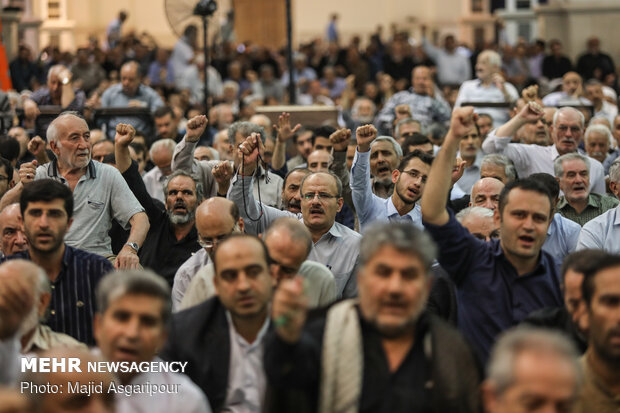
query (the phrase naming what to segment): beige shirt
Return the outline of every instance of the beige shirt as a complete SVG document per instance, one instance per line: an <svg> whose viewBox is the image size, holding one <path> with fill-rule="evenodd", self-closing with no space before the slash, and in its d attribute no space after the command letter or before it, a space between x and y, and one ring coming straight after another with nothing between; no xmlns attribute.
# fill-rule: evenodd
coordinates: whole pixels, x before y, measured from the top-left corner
<svg viewBox="0 0 620 413"><path fill-rule="evenodd" d="M71 336L53 331L49 326L39 324L36 328L34 333L26 345L22 348L21 352L22 354L31 353L36 353L50 350L55 347L66 347L87 351L88 347L83 343L76 340Z"/></svg>
<svg viewBox="0 0 620 413"><path fill-rule="evenodd" d="M585 355L581 357L580 361L584 374L584 381L581 393L575 405L573 413L620 413L620 394L613 394L611 390L603 382L596 374L588 361L588 356L590 349Z"/></svg>

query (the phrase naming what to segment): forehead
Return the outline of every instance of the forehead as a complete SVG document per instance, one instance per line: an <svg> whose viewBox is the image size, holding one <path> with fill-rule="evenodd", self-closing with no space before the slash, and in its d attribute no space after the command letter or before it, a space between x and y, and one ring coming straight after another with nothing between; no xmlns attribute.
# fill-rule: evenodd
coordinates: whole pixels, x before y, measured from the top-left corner
<svg viewBox="0 0 620 413"><path fill-rule="evenodd" d="M429 74L429 70L426 68L421 67L419 68L414 69L413 74L414 77L427 77Z"/></svg>
<svg viewBox="0 0 620 413"><path fill-rule="evenodd" d="M318 144L320 140L320 144L325 145L330 145L330 142L328 137L320 136L316 136L315 140L315 144Z"/></svg>
<svg viewBox="0 0 620 413"><path fill-rule="evenodd" d="M286 181L286 186L293 185L300 185L301 182L306 175L307 174L301 171L297 171L289 174Z"/></svg>
<svg viewBox="0 0 620 413"><path fill-rule="evenodd" d="M550 201L548 196L534 191L527 190L523 190L519 188L515 188L509 192L506 202L506 208L515 208L527 210L540 213L549 214L550 206Z"/></svg>
<svg viewBox="0 0 620 413"><path fill-rule="evenodd" d="M311 153L308 157L308 162L315 161L328 161L330 156L330 155L327 151L323 150L318 150L320 151L315 151Z"/></svg>
<svg viewBox="0 0 620 413"><path fill-rule="evenodd" d="M476 197L478 195L489 195L487 196L495 195L499 195L503 187L502 182L494 178L484 179L476 183L473 188L472 193L473 197Z"/></svg>
<svg viewBox="0 0 620 413"><path fill-rule="evenodd" d="M391 153L395 153L393 144L387 141L376 141L372 144L371 149L371 153L372 153L380 151L390 151Z"/></svg>
<svg viewBox="0 0 620 413"><path fill-rule="evenodd" d="M174 188L175 189L184 189L188 188L195 189L195 183L193 179L189 177L185 176L176 176L170 180L168 187L169 190Z"/></svg>
<svg viewBox="0 0 620 413"><path fill-rule="evenodd" d="M430 169L430 165L424 163L421 159L417 158L412 158L406 164L404 169L405 171L414 169L421 172L428 172Z"/></svg>
<svg viewBox="0 0 620 413"><path fill-rule="evenodd" d="M58 121L56 125L60 138L70 135L71 133L78 132L82 134L89 131L88 125L85 120L75 116L67 115L69 116L65 116Z"/></svg>
<svg viewBox="0 0 620 413"><path fill-rule="evenodd" d="M607 136L606 135L606 134L600 132L594 131L595 132L590 132L588 136L588 142L594 141L601 142L607 142L609 141Z"/></svg>
<svg viewBox="0 0 620 413"><path fill-rule="evenodd" d="M565 172L571 170L569 171L578 170L586 170L587 168L585 162L579 159L569 159L571 160L566 160L562 162L562 166Z"/></svg>
<svg viewBox="0 0 620 413"><path fill-rule="evenodd" d="M5 211L0 214L0 229L8 226L14 226L19 224L21 220L21 213L19 208L11 208L7 211Z"/></svg>
<svg viewBox="0 0 620 413"><path fill-rule="evenodd" d="M557 116L557 124L576 124L577 126L581 126L580 117L578 113L573 111L561 111Z"/></svg>
<svg viewBox="0 0 620 413"><path fill-rule="evenodd" d="M134 65L126 65L128 66L123 66L121 69L121 76L126 77L133 77L137 76L137 67Z"/></svg>
<svg viewBox="0 0 620 413"><path fill-rule="evenodd" d="M257 240L249 238L235 238L225 242L217 248L214 259L217 264L217 273L221 273L223 270L232 269L240 269L250 265L258 265L266 267L265 257L263 248Z"/></svg>
<svg viewBox="0 0 620 413"><path fill-rule="evenodd" d="M493 228L494 221L492 216L486 217L475 214L470 214L462 221L462 225L469 229L470 231L475 230L486 230L490 232Z"/></svg>
<svg viewBox="0 0 620 413"><path fill-rule="evenodd" d="M400 268L411 267L423 268L424 265L420 257L408 251L400 250L391 245L383 245L370 256L366 265L369 266L378 265L387 266L393 268L402 267Z"/></svg>
<svg viewBox="0 0 620 413"><path fill-rule="evenodd" d="M594 278L595 293L605 292L603 293L608 294L620 295L620 266L614 266L616 267L607 268L603 270L598 272Z"/></svg>
<svg viewBox="0 0 620 413"><path fill-rule="evenodd" d="M420 125L416 122L410 122L412 123L407 123L400 125L399 130L400 134L406 133L409 132L418 132L422 131Z"/></svg>
<svg viewBox="0 0 620 413"><path fill-rule="evenodd" d="M327 174L323 173L318 173L308 177L304 182L304 191L311 192L316 191L318 192L323 191L330 192L335 194L337 191L337 185L333 177Z"/></svg>
<svg viewBox="0 0 620 413"><path fill-rule="evenodd" d="M492 119L491 119L486 116L482 116L478 118L477 123L480 125L488 125L492 123Z"/></svg>
<svg viewBox="0 0 620 413"><path fill-rule="evenodd" d="M481 173L482 175L486 171L492 172L494 174L498 174L505 175L505 168L502 166L490 163L486 163L481 166Z"/></svg>
<svg viewBox="0 0 620 413"><path fill-rule="evenodd" d="M298 136L297 140L298 144L300 142L304 142L307 140L311 139L312 135L312 133L311 131L307 131L302 133Z"/></svg>
<svg viewBox="0 0 620 413"><path fill-rule="evenodd" d="M169 122L173 119L172 118L170 113L167 113L162 116L158 117L155 118L155 122L163 123L165 122Z"/></svg>
<svg viewBox="0 0 620 413"><path fill-rule="evenodd" d="M157 315L161 317L162 308L164 304L161 298L145 294L139 294L127 293L113 298L109 303L106 313L108 315L111 311L120 310L143 314L148 313Z"/></svg>
<svg viewBox="0 0 620 413"><path fill-rule="evenodd" d="M221 211L211 210L205 211L199 211L196 218L196 228L200 235L207 236L227 234L233 227L235 223L230 213Z"/></svg>
<svg viewBox="0 0 620 413"><path fill-rule="evenodd" d="M25 211L28 211L32 209L60 209L64 210L64 200L60 199L61 198L57 198L50 201L43 201L29 202L26 207Z"/></svg>
<svg viewBox="0 0 620 413"><path fill-rule="evenodd" d="M576 74L570 74L564 77L564 82L578 82L580 81L580 77Z"/></svg>

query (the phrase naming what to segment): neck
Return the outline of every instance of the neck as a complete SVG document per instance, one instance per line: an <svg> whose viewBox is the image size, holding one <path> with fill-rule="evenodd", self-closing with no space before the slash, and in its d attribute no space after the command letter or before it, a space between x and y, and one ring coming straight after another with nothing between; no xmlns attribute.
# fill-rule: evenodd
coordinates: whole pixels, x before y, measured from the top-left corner
<svg viewBox="0 0 620 413"><path fill-rule="evenodd" d="M567 199L568 202L570 206L574 208L577 213L580 213L587 207L588 203L588 198L584 198L586 199L569 200Z"/></svg>
<svg viewBox="0 0 620 413"><path fill-rule="evenodd" d="M395 207L399 214L400 215L402 216L408 213L414 208L415 204L415 202L411 203L408 203L403 200L400 196L399 197L396 190L395 190L392 196L392 201Z"/></svg>
<svg viewBox="0 0 620 413"><path fill-rule="evenodd" d="M74 168L63 164L59 161L57 164L59 174L66 178L72 177L74 178L78 178L85 174L86 172L87 166L83 167Z"/></svg>
<svg viewBox="0 0 620 413"><path fill-rule="evenodd" d="M178 241L182 239L189 234L189 233L193 227L196 220L192 220L187 223L183 224L174 224L173 227L176 239Z"/></svg>
<svg viewBox="0 0 620 413"><path fill-rule="evenodd" d="M502 249L506 258L515 268L519 277L520 276L532 272L535 268L538 262L540 252L534 257L530 257L524 258L513 254L506 250L502 244Z"/></svg>
<svg viewBox="0 0 620 413"><path fill-rule="evenodd" d="M251 318L243 318L232 315L233 326L238 334L242 336L248 343L252 343L256 340L257 336L265 321L267 316L267 312L266 310Z"/></svg>
<svg viewBox="0 0 620 413"><path fill-rule="evenodd" d="M616 394L620 393L620 365L604 360L598 355L591 342L590 343L588 350L586 354L586 359L591 368L595 373L604 383L608 387Z"/></svg>
<svg viewBox="0 0 620 413"><path fill-rule="evenodd" d="M487 86L491 85L492 81L491 77L487 77L489 78L480 79L482 85Z"/></svg>
<svg viewBox="0 0 620 413"><path fill-rule="evenodd" d="M31 247L29 252L32 262L33 262L43 268L51 282L54 282L60 272L62 264L62 260L67 246L63 243L57 250L48 252L42 252L36 251Z"/></svg>

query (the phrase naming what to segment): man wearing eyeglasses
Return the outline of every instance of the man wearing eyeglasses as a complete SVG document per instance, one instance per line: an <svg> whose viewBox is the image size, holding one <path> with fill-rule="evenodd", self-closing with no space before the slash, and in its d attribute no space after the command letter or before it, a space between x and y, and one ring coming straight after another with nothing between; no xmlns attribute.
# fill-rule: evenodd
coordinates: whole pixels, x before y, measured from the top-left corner
<svg viewBox="0 0 620 413"><path fill-rule="evenodd" d="M553 118L553 123L550 128L553 145L545 146L515 143L511 143L512 137L524 124L536 122L545 115L541 106L535 102L528 102L518 114L505 124L490 133L483 143L482 148L485 153L502 153L514 162L519 178L525 178L534 173L542 172L554 175L553 161L558 157L565 154L579 151L578 146L582 140L585 127L585 119L583 114L573 107L565 107L558 109ZM590 157L590 191L604 196L606 192L604 174L604 169L601 163Z"/></svg>
<svg viewBox="0 0 620 413"><path fill-rule="evenodd" d="M351 171L351 183L352 195L362 232L372 223L377 220L388 221L408 221L422 229L422 225L420 208L416 203L422 195L433 157L418 150L402 158L397 168L392 171L391 178L394 185L394 191L390 198L383 199L372 193L370 182L370 147L377 135L377 129L372 125L365 125L357 129L356 138L358 146Z"/></svg>
<svg viewBox="0 0 620 413"><path fill-rule="evenodd" d="M301 202L301 215L269 207L256 201L251 190L259 152L264 154L264 148L258 134L253 133L239 146L239 156L243 155L244 161L239 173L233 178L232 187L228 196L238 207L246 225L246 233L259 234L269 227L274 220L281 217L295 217L303 222L310 232L314 246L308 256L308 260L319 262L329 268L334 276L337 288L337 296L347 298L357 296L357 287L354 273L358 261L360 234L335 221L336 214L340 211L344 202L342 195L342 183L338 177L330 173L322 172L312 173L303 178L300 186Z"/></svg>
<svg viewBox="0 0 620 413"><path fill-rule="evenodd" d="M178 310L186 292L192 292L192 302L195 304L214 295L214 288L212 282L201 282L193 288L188 287L194 278L205 280L213 280L213 258L218 245L227 237L234 233L244 233L244 220L240 217L239 210L235 204L229 200L219 197L208 199L198 206L196 213L196 227L198 235L198 242L202 248L193 254L180 266L175 275L172 293L173 310Z"/></svg>

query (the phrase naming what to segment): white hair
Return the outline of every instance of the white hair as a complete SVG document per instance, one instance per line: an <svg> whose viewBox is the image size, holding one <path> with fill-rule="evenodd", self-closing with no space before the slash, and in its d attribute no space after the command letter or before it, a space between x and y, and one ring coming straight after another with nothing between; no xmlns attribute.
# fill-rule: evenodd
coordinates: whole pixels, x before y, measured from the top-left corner
<svg viewBox="0 0 620 413"><path fill-rule="evenodd" d="M171 155L173 153L176 145L175 141L171 139L161 139L154 142L149 151L149 152L151 159L153 158L153 154L159 150L164 148L170 151Z"/></svg>

